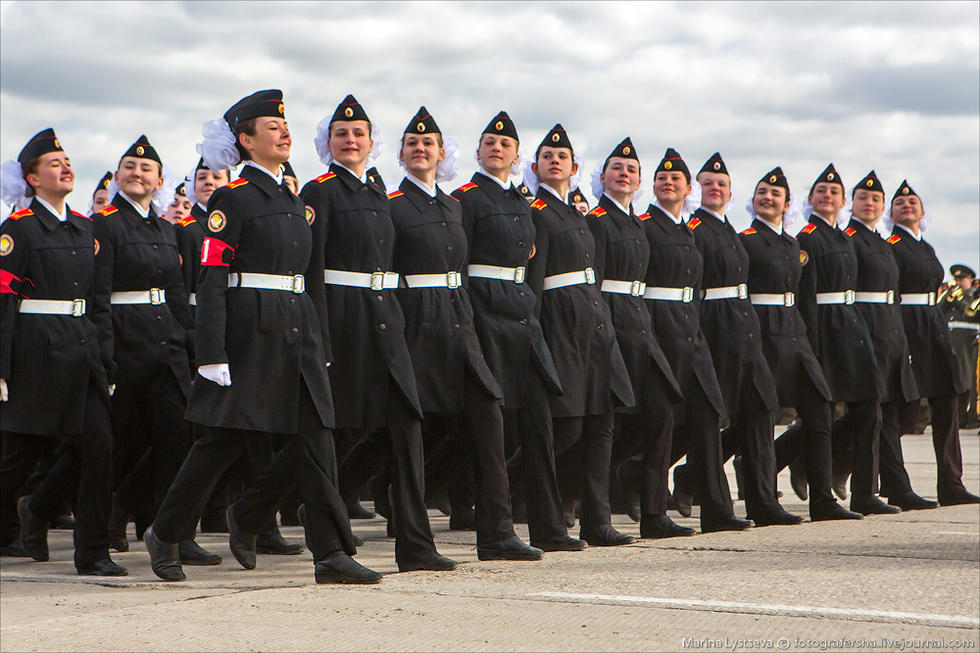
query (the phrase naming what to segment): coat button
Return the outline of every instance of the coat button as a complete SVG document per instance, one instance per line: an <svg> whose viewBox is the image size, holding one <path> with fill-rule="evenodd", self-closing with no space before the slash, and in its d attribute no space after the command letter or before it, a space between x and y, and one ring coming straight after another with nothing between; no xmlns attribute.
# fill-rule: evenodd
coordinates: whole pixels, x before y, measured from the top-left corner
<svg viewBox="0 0 980 653"><path fill-rule="evenodd" d="M380 323L377 328L378 328L378 330L382 331L386 330L386 324L384 323Z"/></svg>
<svg viewBox="0 0 980 653"><path fill-rule="evenodd" d="M447 227L448 225L448 223L444 221L440 224L444 227Z"/></svg>
<svg viewBox="0 0 980 653"><path fill-rule="evenodd" d="M384 242L384 238L383 237L379 237L378 239L378 243L381 244L385 243Z"/></svg>
<svg viewBox="0 0 980 653"><path fill-rule="evenodd" d="M448 245L447 247L447 251L450 252L452 252L454 249L452 245Z"/></svg>
<svg viewBox="0 0 980 653"><path fill-rule="evenodd" d="M157 315L156 318L159 322L160 321L163 319L161 315Z"/></svg>
<svg viewBox="0 0 980 653"><path fill-rule="evenodd" d="M692 338L691 337L687 337L686 339L688 342L692 342Z"/></svg>
<svg viewBox="0 0 980 653"><path fill-rule="evenodd" d="M598 300L594 300L593 302L594 306L598 306Z"/></svg>
<svg viewBox="0 0 980 653"><path fill-rule="evenodd" d="M523 325L527 325L528 323L528 319L526 318L522 318L519 322Z"/></svg>
<svg viewBox="0 0 980 653"><path fill-rule="evenodd" d="M383 301L384 298L382 294L378 294L377 297L377 298L379 302Z"/></svg>
<svg viewBox="0 0 980 653"><path fill-rule="evenodd" d="M748 338L751 339L753 338L753 335L750 331L747 335Z"/></svg>
<svg viewBox="0 0 980 653"><path fill-rule="evenodd" d="M292 247L296 247L298 246L298 242L296 241L292 241L291 243Z"/></svg>
<svg viewBox="0 0 980 653"><path fill-rule="evenodd" d="M514 216L513 219L513 221L518 222L520 218L518 217L520 216Z"/></svg>
<svg viewBox="0 0 980 653"><path fill-rule="evenodd" d="M293 275L293 271L292 270L288 270L287 273L289 275Z"/></svg>
<svg viewBox="0 0 980 653"><path fill-rule="evenodd" d="M81 344L84 344L88 341L84 338L81 338L80 341Z"/></svg>
<svg viewBox="0 0 980 653"><path fill-rule="evenodd" d="M153 250L158 250L158 246L157 244L153 244L152 247Z"/></svg>
<svg viewBox="0 0 980 653"><path fill-rule="evenodd" d="M524 291L520 291L519 294L519 296L524 297L525 295Z"/></svg>
<svg viewBox="0 0 980 653"><path fill-rule="evenodd" d="M166 340L163 340L158 344L166 346L165 345L167 344Z"/></svg>
<svg viewBox="0 0 980 653"><path fill-rule="evenodd" d="M454 328L459 329L461 325L459 324L461 323L455 323L454 326Z"/></svg>
<svg viewBox="0 0 980 653"><path fill-rule="evenodd" d="M601 323L597 325L597 329L600 330L603 328L604 324L602 323Z"/></svg>
<svg viewBox="0 0 980 653"><path fill-rule="evenodd" d="M646 332L646 330L644 329L640 331L641 334L645 334Z"/></svg>
<svg viewBox="0 0 980 653"><path fill-rule="evenodd" d="M519 247L526 247L527 245L528 244L524 241L519 241L518 244Z"/></svg>
<svg viewBox="0 0 980 653"><path fill-rule="evenodd" d="M373 213L372 211L372 216L377 217L377 215L378 215L376 211L374 211Z"/></svg>
<svg viewBox="0 0 980 653"><path fill-rule="evenodd" d="M294 333L298 333L299 329L296 327L292 327L291 329L290 327L290 332L296 334Z"/></svg>
<svg viewBox="0 0 980 653"><path fill-rule="evenodd" d="M77 287L79 286L79 282L78 281L74 281L73 284L73 286Z"/></svg>

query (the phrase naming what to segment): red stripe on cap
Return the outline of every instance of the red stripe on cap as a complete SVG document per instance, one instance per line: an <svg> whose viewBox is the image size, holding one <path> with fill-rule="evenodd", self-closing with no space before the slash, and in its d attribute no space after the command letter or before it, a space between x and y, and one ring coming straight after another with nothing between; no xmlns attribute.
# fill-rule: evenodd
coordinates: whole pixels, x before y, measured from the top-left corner
<svg viewBox="0 0 980 653"><path fill-rule="evenodd" d="M21 282L20 278L5 270L0 270L0 294L19 294L11 287L12 281Z"/></svg>
<svg viewBox="0 0 980 653"><path fill-rule="evenodd" d="M201 261L201 265L229 267L230 263L230 259L227 263L223 259L223 255L226 250L230 250L233 260L235 249L226 243L216 238L206 237L203 242L202 246Z"/></svg>

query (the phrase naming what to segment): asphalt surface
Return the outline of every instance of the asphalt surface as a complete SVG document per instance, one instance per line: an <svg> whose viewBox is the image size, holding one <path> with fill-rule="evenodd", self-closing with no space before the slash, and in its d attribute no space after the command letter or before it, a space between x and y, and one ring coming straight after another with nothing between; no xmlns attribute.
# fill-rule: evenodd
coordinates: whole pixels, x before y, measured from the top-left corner
<svg viewBox="0 0 980 653"><path fill-rule="evenodd" d="M185 567L187 582L163 584L152 574L144 546L130 534L131 552L112 556L131 571L126 578L100 579L76 576L71 562L71 532L50 532L51 562L4 557L0 566L0 651L39 650L338 650L478 650L980 650L980 506L972 505L871 517L859 522L821 522L665 540L641 540L630 546L548 554L542 562L478 562L473 532L448 531L448 518L433 510L430 517L439 550L462 564L455 572L396 573L393 544L380 519L353 522L355 530L366 542L356 559L386 575L381 584L368 587L316 586L308 552L298 556L260 556L257 570L243 571L229 553L226 536L201 535L197 542L225 558L218 567ZM906 436L902 442L914 488L923 496L935 497L935 464L929 436ZM963 431L964 481L970 491L980 492L980 436ZM786 509L806 516L806 505L792 494L786 471L779 476ZM638 526L622 515L613 520L624 531L638 536ZM286 539L302 542L301 528L283 528ZM697 528L699 522L672 514L677 522ZM736 514L744 515L744 504L736 502Z"/></svg>

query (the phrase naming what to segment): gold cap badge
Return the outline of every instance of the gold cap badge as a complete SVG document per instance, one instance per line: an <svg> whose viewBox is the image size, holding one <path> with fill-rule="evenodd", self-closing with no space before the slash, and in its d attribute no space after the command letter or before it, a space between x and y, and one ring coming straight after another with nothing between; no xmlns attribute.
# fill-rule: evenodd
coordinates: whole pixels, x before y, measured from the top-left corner
<svg viewBox="0 0 980 653"><path fill-rule="evenodd" d="M501 131L503 130L504 126L503 122L501 121L497 121L494 126L496 130Z"/></svg>
<svg viewBox="0 0 980 653"><path fill-rule="evenodd" d="M777 180L777 176L775 175L771 175L769 178L769 183L772 184L776 182Z"/></svg>
<svg viewBox="0 0 980 653"><path fill-rule="evenodd" d="M671 161L667 160L669 161L665 161L663 166L665 170L669 170L673 168Z"/></svg>
<svg viewBox="0 0 980 653"><path fill-rule="evenodd" d="M344 115L349 118L353 116L354 112L352 108L351 107L347 107L346 109L345 107Z"/></svg>
<svg viewBox="0 0 980 653"><path fill-rule="evenodd" d="M629 146L625 146L623 149L623 154L628 156L630 153L631 149Z"/></svg>
<svg viewBox="0 0 980 653"><path fill-rule="evenodd" d="M419 122L417 126L417 131L422 132L424 132L426 128L424 123L423 122Z"/></svg>
<svg viewBox="0 0 980 653"><path fill-rule="evenodd" d="M143 146L138 146L136 149L136 153L139 157L143 155L145 150L144 150Z"/></svg>
<svg viewBox="0 0 980 653"><path fill-rule="evenodd" d="M284 115L284 105L283 103L279 103L277 108L280 115Z"/></svg>
<svg viewBox="0 0 980 653"><path fill-rule="evenodd" d="M552 135L552 139L551 140L556 143L560 140L560 135L556 133Z"/></svg>

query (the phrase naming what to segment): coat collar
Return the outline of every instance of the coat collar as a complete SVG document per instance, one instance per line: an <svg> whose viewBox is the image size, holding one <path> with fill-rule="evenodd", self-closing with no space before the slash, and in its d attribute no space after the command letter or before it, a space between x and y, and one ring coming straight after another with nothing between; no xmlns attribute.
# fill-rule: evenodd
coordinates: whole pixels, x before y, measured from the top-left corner
<svg viewBox="0 0 980 653"><path fill-rule="evenodd" d="M266 195L270 197L278 191L281 187L272 176L252 166L243 166L241 173L241 177L247 180L258 188Z"/></svg>
<svg viewBox="0 0 980 653"><path fill-rule="evenodd" d="M129 226L134 228L139 226L144 220L128 200L119 193L111 200L111 205L117 209ZM147 220L152 224L158 228L160 220L152 204L150 206Z"/></svg>
<svg viewBox="0 0 980 653"><path fill-rule="evenodd" d="M429 197L425 192L409 179L405 177L398 188L420 213L432 210L432 204L434 200L443 210L449 210L453 204L458 204L454 199L444 193L437 185L436 190L437 194L435 198Z"/></svg>
<svg viewBox="0 0 980 653"><path fill-rule="evenodd" d="M329 171L335 174L342 182L348 190L352 192L359 190L362 186L366 186L382 197L386 197L386 193L376 184L371 182L363 183L348 170L346 168L333 162L330 166Z"/></svg>
<svg viewBox="0 0 980 653"><path fill-rule="evenodd" d="M507 189L503 188L499 183L485 174L478 172L471 177L471 182L474 183L485 192L496 198L503 196L503 193L508 191L514 193L518 192L512 183Z"/></svg>

